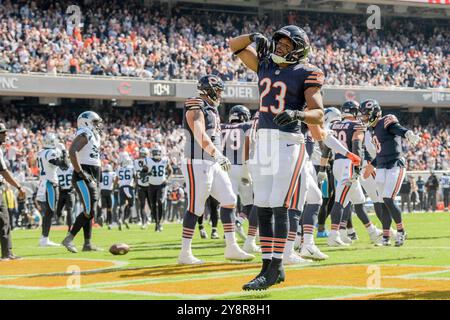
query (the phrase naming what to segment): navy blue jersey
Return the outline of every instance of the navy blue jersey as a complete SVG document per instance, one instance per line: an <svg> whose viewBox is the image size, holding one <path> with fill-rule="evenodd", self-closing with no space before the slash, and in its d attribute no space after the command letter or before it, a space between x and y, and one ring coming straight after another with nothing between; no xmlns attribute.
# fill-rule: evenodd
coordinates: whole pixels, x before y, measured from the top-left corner
<svg viewBox="0 0 450 320"><path fill-rule="evenodd" d="M376 159L376 164L377 168L392 168L402 156L401 136L395 134L391 132L390 127L398 123L398 119L393 115L389 114L381 118L372 130L372 141L375 146L377 154Z"/></svg>
<svg viewBox="0 0 450 320"><path fill-rule="evenodd" d="M362 123L358 121L350 120L344 120L340 121L336 121L331 124L330 128L333 132L335 136L348 150L352 150L352 140L354 133L360 132L364 132L364 127ZM347 157L339 153L335 153L335 159L347 159Z"/></svg>
<svg viewBox="0 0 450 320"><path fill-rule="evenodd" d="M230 160L231 164L236 165L242 165L245 159L244 157L245 155L245 140L248 135L253 124L252 122L244 122L246 123L226 124L221 124L222 140L222 151L225 156Z"/></svg>
<svg viewBox="0 0 450 320"><path fill-rule="evenodd" d="M281 131L299 133L301 129L300 122L295 122L279 128L272 120L276 115L287 109L292 110L304 110L306 103L304 93L307 88L312 87L322 87L324 79L324 73L318 68L308 63L291 65L285 68L281 68L268 57L260 59L257 72L259 80L260 105L259 128L264 129L277 129Z"/></svg>
<svg viewBox="0 0 450 320"><path fill-rule="evenodd" d="M197 142L186 120L186 111L198 109L203 113L206 133L210 138L217 150L221 150L221 137L220 118L216 107L210 106L207 102L200 98L188 98L185 103L185 107L183 123L186 130L186 143L184 149L184 154L187 159L201 159L213 161L215 160L206 152L202 148Z"/></svg>

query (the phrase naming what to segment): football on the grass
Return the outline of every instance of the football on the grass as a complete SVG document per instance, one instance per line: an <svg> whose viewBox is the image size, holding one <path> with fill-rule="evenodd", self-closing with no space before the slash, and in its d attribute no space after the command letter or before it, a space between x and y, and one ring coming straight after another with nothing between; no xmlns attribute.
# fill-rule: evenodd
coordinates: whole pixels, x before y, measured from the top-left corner
<svg viewBox="0 0 450 320"><path fill-rule="evenodd" d="M128 253L130 249L128 245L124 243L118 243L112 245L109 250L111 254L116 255L124 255Z"/></svg>

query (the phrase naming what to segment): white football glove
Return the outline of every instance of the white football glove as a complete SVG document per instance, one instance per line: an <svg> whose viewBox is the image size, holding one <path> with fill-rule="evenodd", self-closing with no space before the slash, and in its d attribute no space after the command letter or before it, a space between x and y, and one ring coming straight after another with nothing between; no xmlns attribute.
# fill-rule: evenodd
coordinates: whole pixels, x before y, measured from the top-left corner
<svg viewBox="0 0 450 320"><path fill-rule="evenodd" d="M418 144L420 141L420 136L415 134L410 130L406 132L405 137L410 144L414 146Z"/></svg>
<svg viewBox="0 0 450 320"><path fill-rule="evenodd" d="M214 160L218 163L225 172L228 172L231 168L231 163L228 159L228 158L223 155L222 153L218 152L216 152L214 156Z"/></svg>
<svg viewBox="0 0 450 320"><path fill-rule="evenodd" d="M327 174L325 171L319 171L317 175L318 184L321 184L328 179Z"/></svg>
<svg viewBox="0 0 450 320"><path fill-rule="evenodd" d="M242 166L242 174L241 181L246 185L250 184L252 183L252 179L250 173L248 165L248 161L246 161Z"/></svg>

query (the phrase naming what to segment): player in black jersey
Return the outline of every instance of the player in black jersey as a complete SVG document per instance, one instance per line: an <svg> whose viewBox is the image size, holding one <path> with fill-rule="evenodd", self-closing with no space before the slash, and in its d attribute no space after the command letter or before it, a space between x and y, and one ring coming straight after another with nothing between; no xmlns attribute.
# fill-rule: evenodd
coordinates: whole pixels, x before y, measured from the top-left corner
<svg viewBox="0 0 450 320"><path fill-rule="evenodd" d="M375 179L377 183L379 191L388 210L383 212L382 218L383 230L383 238L379 245L390 246L390 227L392 218L395 221L397 229L397 234L395 244L397 246L402 246L406 238L406 233L404 229L401 211L394 200L398 193L403 180L406 174L405 163L402 153L401 139L405 138L410 144L415 145L420 141L420 137L410 130L400 125L398 120L394 115L390 114L382 116L382 111L378 101L371 99L361 101L361 107L362 121L369 126L372 137L372 142L376 149L376 157L371 164L368 165L364 173L364 177L371 175L376 167L376 175Z"/></svg>

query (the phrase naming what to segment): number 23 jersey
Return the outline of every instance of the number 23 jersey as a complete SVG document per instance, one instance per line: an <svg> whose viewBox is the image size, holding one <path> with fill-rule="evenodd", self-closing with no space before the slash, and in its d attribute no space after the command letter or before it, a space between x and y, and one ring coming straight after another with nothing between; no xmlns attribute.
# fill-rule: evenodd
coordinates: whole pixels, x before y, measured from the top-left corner
<svg viewBox="0 0 450 320"><path fill-rule="evenodd" d="M324 80L324 73L317 67L308 63L301 63L290 65L285 68L281 68L272 61L270 57L262 57L259 62L258 69L258 82L260 97L259 129L279 129L280 131L297 133L301 133L301 123L297 121L289 124L285 126L279 127L273 122L274 117L278 114L286 110L303 110L306 106L306 101L304 93L309 87L322 87Z"/></svg>

